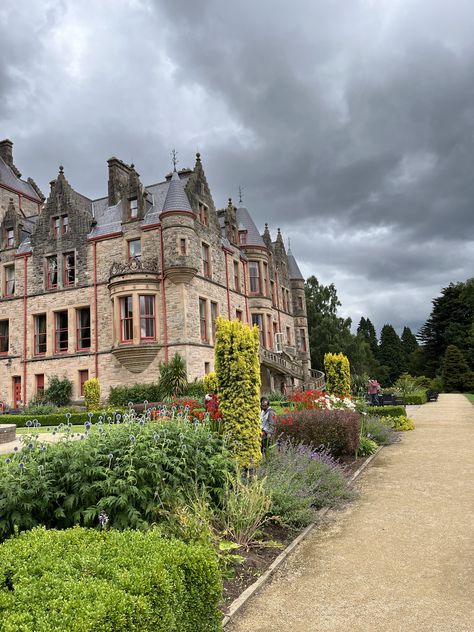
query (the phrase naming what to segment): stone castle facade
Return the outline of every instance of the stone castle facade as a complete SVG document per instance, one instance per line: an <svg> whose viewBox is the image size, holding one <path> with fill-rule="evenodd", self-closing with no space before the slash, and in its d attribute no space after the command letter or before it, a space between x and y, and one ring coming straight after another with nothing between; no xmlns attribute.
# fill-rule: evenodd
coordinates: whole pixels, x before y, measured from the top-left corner
<svg viewBox="0 0 474 632"><path fill-rule="evenodd" d="M46 199L33 180L23 180L13 161L12 142L0 141L1 298L0 303L0 400L15 408L40 395L51 375L66 376L74 383L73 399L81 400L85 379L98 376L104 397L113 386L156 381L159 377L159 365L177 352L184 357L190 381L214 369L215 321L218 315L260 326L262 392L312 382L303 277L291 252L286 251L280 230L273 242L267 225L261 235L246 208L231 202L222 211L215 208L199 153L193 169L175 170L160 183L144 187L134 166L115 158L108 159L108 196L94 201L72 189L61 166Z"/></svg>

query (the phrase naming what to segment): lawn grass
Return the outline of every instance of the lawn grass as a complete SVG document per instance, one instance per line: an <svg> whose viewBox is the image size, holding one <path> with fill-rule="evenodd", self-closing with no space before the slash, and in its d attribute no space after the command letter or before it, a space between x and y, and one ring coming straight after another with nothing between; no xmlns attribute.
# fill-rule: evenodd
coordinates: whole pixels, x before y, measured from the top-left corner
<svg viewBox="0 0 474 632"><path fill-rule="evenodd" d="M464 394L473 405L474 405L474 394L464 393Z"/></svg>
<svg viewBox="0 0 474 632"><path fill-rule="evenodd" d="M30 427L25 427L17 428L16 433L18 435L37 434L50 433L54 430L57 430L57 426L45 426L43 427L38 427L34 428ZM84 425L72 425L70 431L71 433L84 432Z"/></svg>

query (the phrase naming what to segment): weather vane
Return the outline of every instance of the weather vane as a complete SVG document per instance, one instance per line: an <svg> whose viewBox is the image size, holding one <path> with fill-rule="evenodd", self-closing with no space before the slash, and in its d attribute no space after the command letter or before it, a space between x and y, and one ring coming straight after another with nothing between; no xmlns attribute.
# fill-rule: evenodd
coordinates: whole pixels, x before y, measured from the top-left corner
<svg viewBox="0 0 474 632"><path fill-rule="evenodd" d="M238 189L239 195L239 204L242 204L243 202L243 188L240 184Z"/></svg>
<svg viewBox="0 0 474 632"><path fill-rule="evenodd" d="M171 153L173 166L174 171L176 171L176 167L178 163L177 152L174 148Z"/></svg>

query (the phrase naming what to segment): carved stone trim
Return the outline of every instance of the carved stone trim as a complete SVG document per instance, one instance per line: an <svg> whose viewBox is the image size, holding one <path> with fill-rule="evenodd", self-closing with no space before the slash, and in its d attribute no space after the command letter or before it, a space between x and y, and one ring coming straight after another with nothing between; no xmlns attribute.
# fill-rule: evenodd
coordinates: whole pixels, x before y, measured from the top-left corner
<svg viewBox="0 0 474 632"><path fill-rule="evenodd" d="M126 262L120 261L114 261L110 267L109 280L117 276L121 276L129 274L142 273L146 273L159 274L159 265L157 259L143 259L135 257Z"/></svg>
<svg viewBox="0 0 474 632"><path fill-rule="evenodd" d="M112 353L119 362L123 366L129 371L133 373L142 373L151 363L157 355L159 350L161 349L161 345L154 343L148 343L139 345L120 346L112 349Z"/></svg>

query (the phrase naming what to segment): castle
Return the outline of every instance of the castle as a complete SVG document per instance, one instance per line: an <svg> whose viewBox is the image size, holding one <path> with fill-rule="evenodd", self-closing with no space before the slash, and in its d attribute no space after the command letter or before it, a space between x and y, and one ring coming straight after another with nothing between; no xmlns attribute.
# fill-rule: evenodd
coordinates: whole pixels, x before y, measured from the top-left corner
<svg viewBox="0 0 474 632"><path fill-rule="evenodd" d="M261 235L246 207L229 202L226 208L216 211L199 153L193 169L175 170L160 183L144 187L135 168L114 157L108 160L108 197L92 200L72 189L61 166L46 199L31 177L25 182L14 163L12 141L0 141L1 297L0 302L0 400L16 409L42 393L51 375L66 376L73 382L73 399L82 399L84 381L97 375L104 397L112 386L158 381L160 365L177 352L185 359L190 382L213 370L214 358L215 322L218 315L259 326L262 391L278 390L312 382L303 277L291 252L286 251L280 229L273 242L267 225Z"/></svg>

